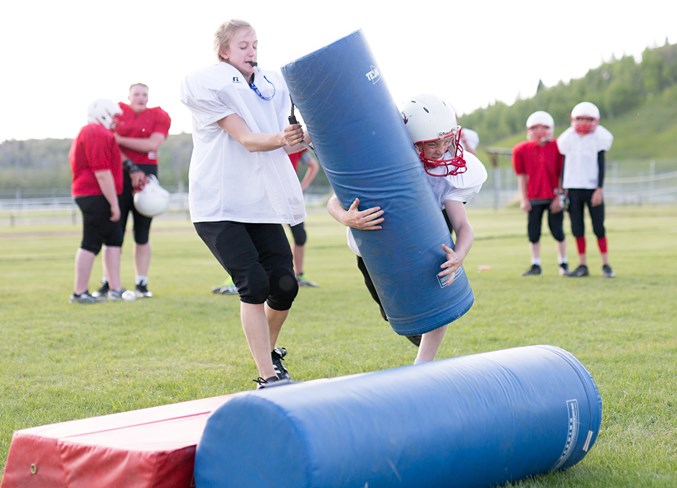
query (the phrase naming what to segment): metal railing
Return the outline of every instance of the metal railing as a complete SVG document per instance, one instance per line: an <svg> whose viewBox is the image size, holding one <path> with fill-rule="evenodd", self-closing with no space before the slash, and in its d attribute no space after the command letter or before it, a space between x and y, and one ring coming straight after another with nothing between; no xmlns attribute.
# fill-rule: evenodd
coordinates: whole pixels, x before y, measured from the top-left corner
<svg viewBox="0 0 677 488"><path fill-rule="evenodd" d="M633 162L622 161L608 163L605 187L605 200L608 205L638 205L671 204L677 203L677 161L672 165L663 163L658 165L651 161ZM80 213L71 196L55 190L16 190L14 191L0 191L0 227L24 225L49 222L69 222L79 225ZM487 164L488 178L482 190L471 203L472 207L496 209L518 204L519 200L517 179L511 166L500 167ZM169 208L163 218L182 218L189 219L188 204L188 194L184 191L174 191L171 195ZM312 186L306 196L306 202L309 209L321 209L332 191L330 187Z"/></svg>

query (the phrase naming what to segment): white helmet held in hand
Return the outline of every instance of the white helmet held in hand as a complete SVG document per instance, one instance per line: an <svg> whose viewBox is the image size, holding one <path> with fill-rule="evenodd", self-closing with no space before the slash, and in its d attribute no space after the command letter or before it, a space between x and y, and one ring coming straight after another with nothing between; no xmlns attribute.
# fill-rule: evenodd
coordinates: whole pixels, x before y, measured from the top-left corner
<svg viewBox="0 0 677 488"><path fill-rule="evenodd" d="M161 187L157 178L155 175L149 175L147 181L142 190L134 194L134 205L138 212L147 217L154 217L161 214L168 208L170 195L168 191Z"/></svg>
<svg viewBox="0 0 677 488"><path fill-rule="evenodd" d="M420 158L424 165L426 172L432 176L438 176L442 177L466 172L465 160L463 158L463 149L460 143L461 127L457 126L457 121L455 109L436 96L428 94L422 94L411 98L402 106L401 113L407 130L412 141L416 146ZM451 159L431 159L425 156L423 148L424 143L440 141L448 139L450 143L449 152L455 156ZM442 168L445 170L440 173L436 168Z"/></svg>
<svg viewBox="0 0 677 488"><path fill-rule="evenodd" d="M115 102L109 99L97 99L88 106L88 121L92 123L99 123L107 129L112 129L114 125L116 117L122 113L120 106Z"/></svg>

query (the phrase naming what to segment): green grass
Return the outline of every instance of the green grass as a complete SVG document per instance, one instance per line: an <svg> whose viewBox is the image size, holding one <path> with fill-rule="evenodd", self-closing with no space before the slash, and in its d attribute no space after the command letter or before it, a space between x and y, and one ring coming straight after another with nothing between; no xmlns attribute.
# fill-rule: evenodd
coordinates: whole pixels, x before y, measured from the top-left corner
<svg viewBox="0 0 677 488"><path fill-rule="evenodd" d="M80 226L69 223L0 228L1 309L0 334L0 463L3 471L12 434L18 429L253 389L256 372L239 325L239 303L236 297L213 295L210 290L226 277L185 219L159 218L154 225L151 288L156 296L151 300L77 307L66 302L72 288L74 254L79 241ZM675 347L677 306L677 209L666 207L616 207L608 209L607 222L611 260L618 277L614 280L602 279L595 239L588 238L590 278L568 279L557 276L554 242L547 233L542 239L544 276L523 278L520 274L530 265L525 215L515 208L496 211L468 208L477 238L465 265L477 298L472 311L450 327L438 357L442 358L535 344L552 344L572 352L591 372L603 397L603 421L598 441L586 458L570 469L514 484L520 487L676 487ZM286 363L297 380L332 377L411 364L416 353L413 345L390 330L368 295L345 241L344 229L319 209L309 214L306 272L321 288L301 290L279 342L291 351ZM124 247L122 280L131 287L133 276L130 247ZM101 264L97 259L90 287L95 289ZM574 240L568 237L570 261L575 262Z"/></svg>

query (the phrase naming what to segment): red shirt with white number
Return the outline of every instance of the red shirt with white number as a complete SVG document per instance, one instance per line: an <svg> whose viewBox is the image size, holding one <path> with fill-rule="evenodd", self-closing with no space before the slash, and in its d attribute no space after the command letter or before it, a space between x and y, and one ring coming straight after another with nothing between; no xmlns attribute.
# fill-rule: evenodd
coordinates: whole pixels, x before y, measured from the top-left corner
<svg viewBox="0 0 677 488"><path fill-rule="evenodd" d="M118 118L116 123L115 132L119 135L124 137L141 138L148 138L154 133L160 133L167 137L171 122L169 115L164 110L159 107L148 108L140 112L136 112L127 104L120 102L119 105L122 110L122 114ZM158 164L157 152L140 152L122 146L121 150L126 158L138 164Z"/></svg>

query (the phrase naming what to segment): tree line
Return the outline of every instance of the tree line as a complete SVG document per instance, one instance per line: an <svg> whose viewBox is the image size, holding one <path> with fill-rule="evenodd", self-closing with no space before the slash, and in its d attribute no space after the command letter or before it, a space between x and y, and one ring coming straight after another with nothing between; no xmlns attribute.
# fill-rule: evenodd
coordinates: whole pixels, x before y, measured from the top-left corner
<svg viewBox="0 0 677 488"><path fill-rule="evenodd" d="M525 122L529 114L537 110L547 110L560 128L568 127L571 108L582 100L592 101L600 108L605 126L613 125L613 133L628 157L677 157L677 44L670 45L666 42L664 46L645 49L639 62L629 55L614 59L588 72L584 77L548 87L539 82L536 94L529 99L519 99L511 105L497 102L462 117L462 124L475 130L481 135L481 147L523 138ZM72 139L43 139L39 140L9 140L0 144L0 190L35 189L57 189L64 194L69 194L71 174L67 156ZM160 149L159 156L161 163L160 174L163 185L173 190L186 190L188 169L192 148L191 134L170 135ZM314 186L329 186L326 177L321 170Z"/></svg>
<svg viewBox="0 0 677 488"><path fill-rule="evenodd" d="M641 106L674 87L677 83L677 44L669 45L666 40L665 46L649 49L645 49L639 62L631 56L624 56L619 59L609 61L590 71L582 78L564 82L560 81L555 87L547 87L539 80L536 95L528 99L519 99L510 106L502 102L496 102L485 108L477 110L462 117L463 126L471 127L482 135L482 139L485 144L491 144L516 134L523 134L525 129L524 124L530 114L538 110L545 110L553 116L557 127L568 127L571 109L580 101L591 101L597 105L605 121L616 119L637 110ZM677 123L674 116L657 122L672 125Z"/></svg>

